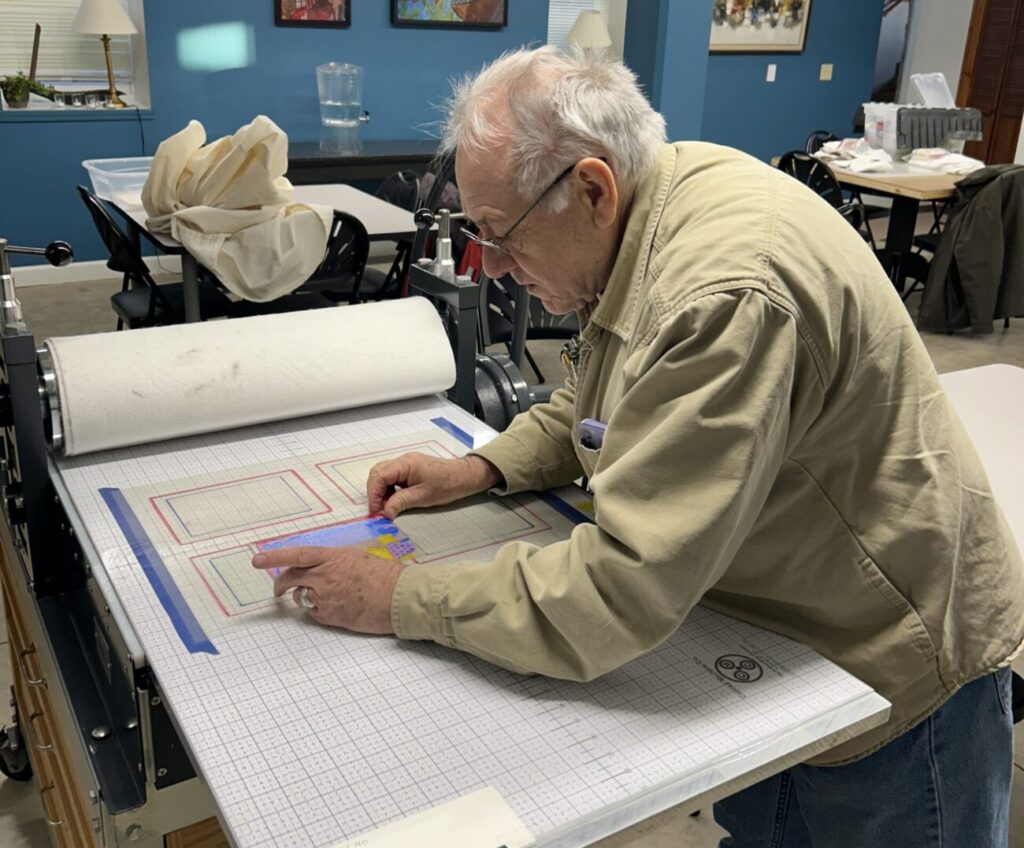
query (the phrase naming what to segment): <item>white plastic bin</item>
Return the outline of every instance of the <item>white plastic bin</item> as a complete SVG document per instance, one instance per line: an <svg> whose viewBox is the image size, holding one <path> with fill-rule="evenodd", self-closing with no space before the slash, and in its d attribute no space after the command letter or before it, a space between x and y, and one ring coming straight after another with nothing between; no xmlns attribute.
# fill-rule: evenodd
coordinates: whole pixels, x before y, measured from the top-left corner
<svg viewBox="0 0 1024 848"><path fill-rule="evenodd" d="M133 157L129 158L99 159L86 160L81 163L89 174L94 193L103 198L113 202L123 209L142 207L141 194L152 164L153 157Z"/></svg>
<svg viewBox="0 0 1024 848"><path fill-rule="evenodd" d="M882 148L892 156L897 156L897 114L902 104L869 102L863 104L865 119L864 138L872 148Z"/></svg>

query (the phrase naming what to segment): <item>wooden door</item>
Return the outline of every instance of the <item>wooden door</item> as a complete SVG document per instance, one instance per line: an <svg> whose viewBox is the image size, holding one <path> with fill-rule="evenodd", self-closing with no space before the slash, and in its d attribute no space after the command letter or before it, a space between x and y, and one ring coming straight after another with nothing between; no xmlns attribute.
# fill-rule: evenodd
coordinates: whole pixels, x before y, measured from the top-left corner
<svg viewBox="0 0 1024 848"><path fill-rule="evenodd" d="M957 105L978 108L982 113L984 139L979 142L968 142L964 152L989 164L1013 163L1024 110L1024 0L975 0L967 41L962 71L957 93Z"/></svg>

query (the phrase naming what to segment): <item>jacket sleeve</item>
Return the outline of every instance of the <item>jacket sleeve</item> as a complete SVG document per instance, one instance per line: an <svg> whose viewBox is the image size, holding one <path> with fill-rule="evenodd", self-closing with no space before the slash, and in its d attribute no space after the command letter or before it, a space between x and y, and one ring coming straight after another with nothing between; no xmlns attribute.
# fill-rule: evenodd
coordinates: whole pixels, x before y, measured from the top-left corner
<svg viewBox="0 0 1024 848"><path fill-rule="evenodd" d="M572 441L574 387L571 381L566 386L554 392L549 402L537 405L516 417L508 428L488 444L471 452L491 462L503 475L506 487L498 493L507 494L524 491L541 491L566 485L583 475L583 470L574 451Z"/></svg>
<svg viewBox="0 0 1024 848"><path fill-rule="evenodd" d="M609 419L601 455L592 481L597 524L577 526L568 540L540 548L519 541L503 546L493 562L461 562L408 567L400 578L392 601L392 620L399 638L435 640L514 670L577 680L594 678L655 647L678 627L691 608L723 573L759 515L785 455L791 431L791 409L806 410L812 405L793 400L797 360L808 362L792 313L755 289L707 294L678 312L646 348L633 354L626 364L626 391Z"/></svg>
<svg viewBox="0 0 1024 848"><path fill-rule="evenodd" d="M953 249L968 318L973 332L983 334L992 333L1004 263L1004 247L1001 196L997 185L991 185L971 202L964 213L963 223Z"/></svg>

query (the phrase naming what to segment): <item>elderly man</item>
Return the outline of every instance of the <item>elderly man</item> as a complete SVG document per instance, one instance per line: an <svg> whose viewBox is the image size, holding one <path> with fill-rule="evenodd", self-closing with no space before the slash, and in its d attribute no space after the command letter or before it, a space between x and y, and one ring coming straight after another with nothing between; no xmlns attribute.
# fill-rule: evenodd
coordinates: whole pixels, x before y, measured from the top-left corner
<svg viewBox="0 0 1024 848"><path fill-rule="evenodd" d="M578 311L583 331L572 352L565 388L514 421L506 432L467 458L446 461L413 454L374 467L367 485L371 509L392 517L407 509L445 503L492 487L510 492L558 487L586 474L594 494L596 524L577 527L568 540L547 547L506 544L493 561L399 567L339 549L282 550L256 559L259 567L293 566L277 580L278 593L311 586L315 621L356 630L433 640L516 670L587 681L655 647L675 630L697 602L803 641L876 689L894 704L888 723L715 806L735 846L1006 846L1011 773L1010 660L1024 640L1024 568L973 449L938 383L934 368L898 297L861 237L822 200L786 175L727 148L697 143L664 144L664 125L621 64L582 55L569 57L545 48L508 54L456 89L447 129L465 209L480 230L486 271L493 277L509 274L554 312ZM578 424L589 417L607 425L600 446L583 444Z"/></svg>

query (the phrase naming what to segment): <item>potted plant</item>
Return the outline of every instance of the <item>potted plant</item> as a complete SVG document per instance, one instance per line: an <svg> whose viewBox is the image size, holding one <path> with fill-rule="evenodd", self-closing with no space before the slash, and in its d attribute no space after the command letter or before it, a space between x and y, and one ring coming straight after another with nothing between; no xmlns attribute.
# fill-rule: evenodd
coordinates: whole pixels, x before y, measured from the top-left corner
<svg viewBox="0 0 1024 848"><path fill-rule="evenodd" d="M9 107L14 108L23 108L27 106L29 98L29 94L33 92L49 99L53 98L55 89L30 78L19 72L18 74L5 76L0 82L0 88Z"/></svg>

